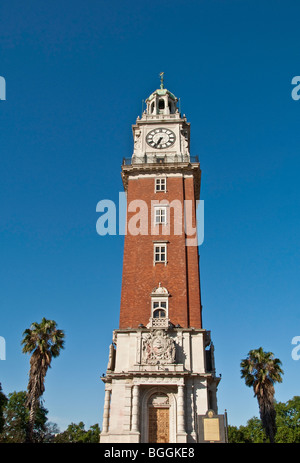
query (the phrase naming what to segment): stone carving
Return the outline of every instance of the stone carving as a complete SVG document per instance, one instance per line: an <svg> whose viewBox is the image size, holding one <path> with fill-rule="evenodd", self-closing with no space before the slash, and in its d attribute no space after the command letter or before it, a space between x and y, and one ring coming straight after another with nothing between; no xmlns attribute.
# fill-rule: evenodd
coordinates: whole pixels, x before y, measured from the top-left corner
<svg viewBox="0 0 300 463"><path fill-rule="evenodd" d="M142 344L142 362L148 364L156 365L157 364L170 364L175 363L175 342L165 331L161 330L156 330L143 337Z"/></svg>
<svg viewBox="0 0 300 463"><path fill-rule="evenodd" d="M163 393L154 393L148 400L148 405L156 407L164 406L169 405L169 398L167 394Z"/></svg>
<svg viewBox="0 0 300 463"><path fill-rule="evenodd" d="M169 293L167 289L165 287L161 286L161 284L159 281L159 286L154 288L152 291L151 295L153 296L158 295L169 295Z"/></svg>
<svg viewBox="0 0 300 463"><path fill-rule="evenodd" d="M136 341L137 342L136 347L136 360L137 364L140 364L141 362L141 334L140 332L137 336Z"/></svg>
<svg viewBox="0 0 300 463"><path fill-rule="evenodd" d="M184 155L189 155L189 145L188 134L187 130L183 130L185 129L181 130L181 135L182 151Z"/></svg>
<svg viewBox="0 0 300 463"><path fill-rule="evenodd" d="M107 368L108 371L113 371L115 366L115 354L116 352L113 344L111 344L109 348L109 358Z"/></svg>
<svg viewBox="0 0 300 463"><path fill-rule="evenodd" d="M161 376L157 377L151 375L147 377L143 377L135 379L134 380L134 384L139 385L153 385L158 386L156 385L163 386L170 386L170 385L174 386L183 385L184 383L182 378L178 377L166 377Z"/></svg>
<svg viewBox="0 0 300 463"><path fill-rule="evenodd" d="M136 130L134 136L134 152L135 154L140 152L141 150L141 130Z"/></svg>

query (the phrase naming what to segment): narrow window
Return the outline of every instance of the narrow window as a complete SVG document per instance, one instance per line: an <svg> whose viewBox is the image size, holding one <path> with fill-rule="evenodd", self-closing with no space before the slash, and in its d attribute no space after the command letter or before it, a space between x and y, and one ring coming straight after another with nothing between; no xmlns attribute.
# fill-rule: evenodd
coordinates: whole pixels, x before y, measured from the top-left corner
<svg viewBox="0 0 300 463"><path fill-rule="evenodd" d="M167 261L167 248L166 244L155 244L154 247L154 264L162 262L162 263L166 263Z"/></svg>
<svg viewBox="0 0 300 463"><path fill-rule="evenodd" d="M166 318L166 314L165 310L158 309L154 311L153 314L153 318Z"/></svg>
<svg viewBox="0 0 300 463"><path fill-rule="evenodd" d="M165 107L165 103L163 99L160 99L159 102L159 110L163 110Z"/></svg>
<svg viewBox="0 0 300 463"><path fill-rule="evenodd" d="M156 178L155 181L155 192L166 192L166 178Z"/></svg>
<svg viewBox="0 0 300 463"><path fill-rule="evenodd" d="M167 223L166 216L166 207L156 207L155 210L155 224L165 224Z"/></svg>

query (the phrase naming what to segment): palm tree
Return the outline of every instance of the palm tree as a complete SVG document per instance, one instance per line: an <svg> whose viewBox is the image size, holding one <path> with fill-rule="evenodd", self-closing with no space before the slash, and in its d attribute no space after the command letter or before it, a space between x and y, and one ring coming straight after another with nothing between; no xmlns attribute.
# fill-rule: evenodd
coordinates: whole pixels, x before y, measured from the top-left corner
<svg viewBox="0 0 300 463"><path fill-rule="evenodd" d="M282 377L283 371L281 368L281 362L279 359L275 358L273 352L264 352L261 346L259 349L249 351L247 358L241 361L241 377L245 378L245 382L248 387L253 387L254 393L258 401L260 416L264 430L271 443L274 442L276 431L276 414L274 406L274 395L275 393L274 384L282 382Z"/></svg>
<svg viewBox="0 0 300 463"><path fill-rule="evenodd" d="M43 318L41 323L34 322L29 329L26 329L23 334L24 337L21 343L23 346L22 352L27 353L31 353L29 379L27 391L27 398L26 405L30 410L27 437L27 442L33 442L33 433L35 421L36 411L40 403L40 399L45 390L45 378L47 371L51 366L52 358L57 357L64 346L64 332L57 329L57 325L55 321Z"/></svg>

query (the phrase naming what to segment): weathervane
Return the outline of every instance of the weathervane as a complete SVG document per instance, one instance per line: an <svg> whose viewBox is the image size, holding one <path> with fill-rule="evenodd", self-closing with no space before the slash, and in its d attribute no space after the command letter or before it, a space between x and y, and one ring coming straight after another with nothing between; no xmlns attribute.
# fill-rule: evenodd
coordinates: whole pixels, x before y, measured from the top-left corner
<svg viewBox="0 0 300 463"><path fill-rule="evenodd" d="M164 72L161 72L160 75L161 81L160 88L163 89L164 87L163 81L164 79Z"/></svg>

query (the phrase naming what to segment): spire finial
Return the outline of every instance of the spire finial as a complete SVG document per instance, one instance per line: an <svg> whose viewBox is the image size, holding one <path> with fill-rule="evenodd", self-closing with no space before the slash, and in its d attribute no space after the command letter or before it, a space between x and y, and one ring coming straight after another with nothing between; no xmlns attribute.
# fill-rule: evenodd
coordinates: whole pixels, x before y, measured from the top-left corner
<svg viewBox="0 0 300 463"><path fill-rule="evenodd" d="M164 82L163 84L164 76L164 72L161 72L160 75L160 81L161 79L160 88L163 89L164 87Z"/></svg>

